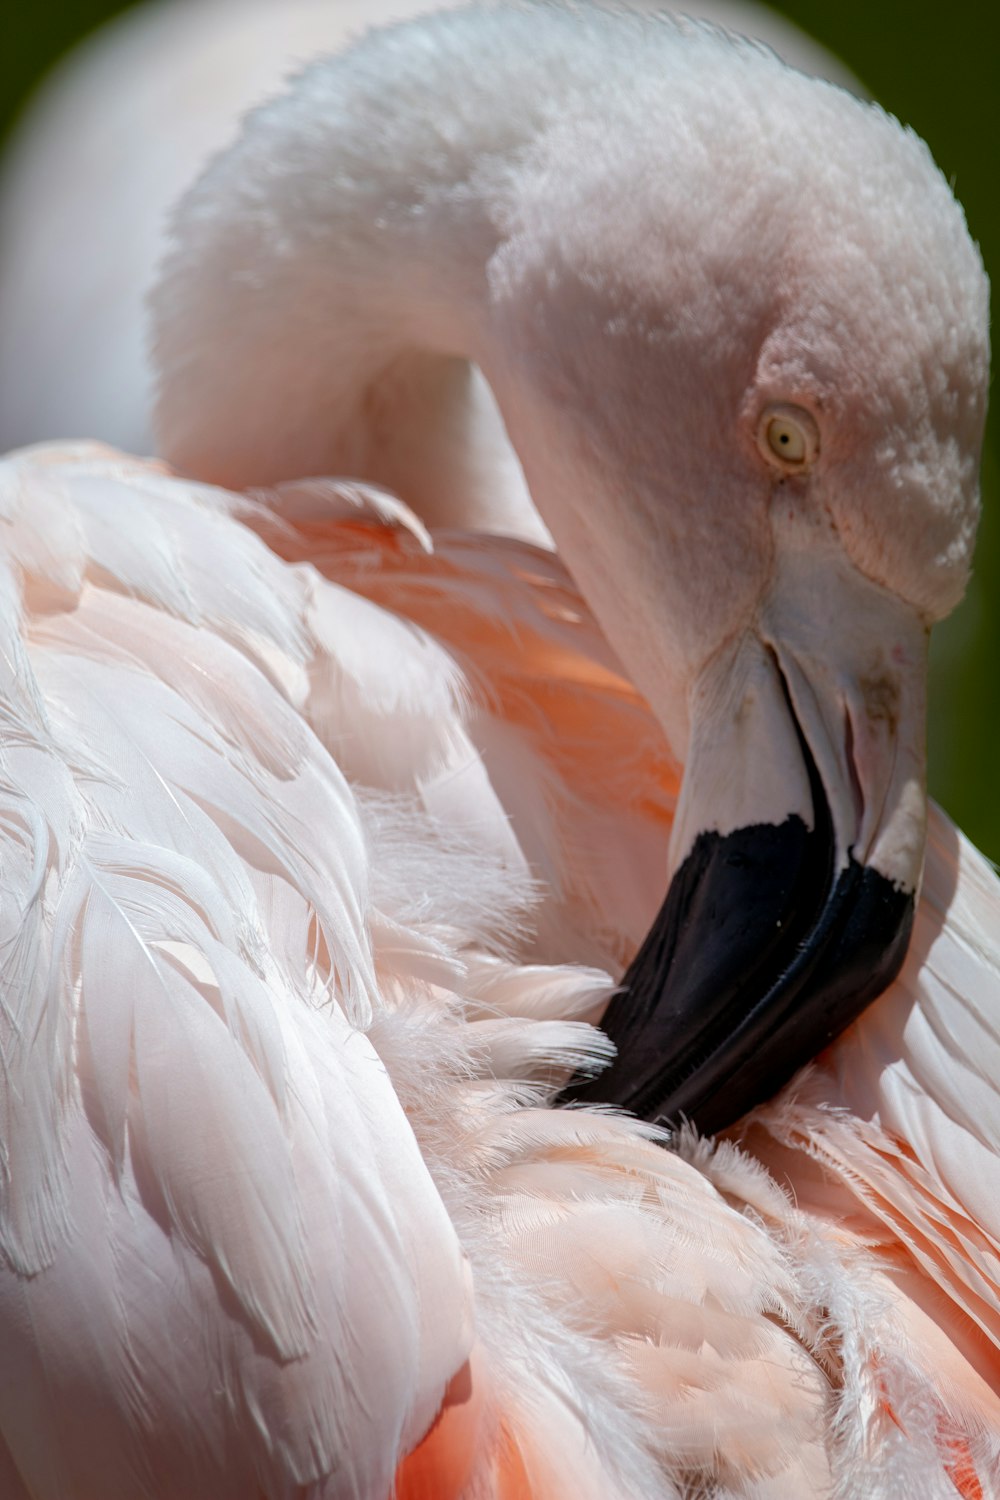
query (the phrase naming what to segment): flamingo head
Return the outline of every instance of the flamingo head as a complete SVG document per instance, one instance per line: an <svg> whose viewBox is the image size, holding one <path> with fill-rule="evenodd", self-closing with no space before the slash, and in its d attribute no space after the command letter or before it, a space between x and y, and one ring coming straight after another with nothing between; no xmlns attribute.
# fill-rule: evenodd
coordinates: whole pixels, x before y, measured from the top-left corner
<svg viewBox="0 0 1000 1500"><path fill-rule="evenodd" d="M922 867L926 806L924 760L926 651L929 628L959 601L968 576L978 513L978 472L988 370L987 282L960 210L922 142L879 109L718 35L695 32L677 47L669 78L644 73L587 118L560 120L521 164L501 244L489 266L492 380L535 500L584 592L686 765L670 853L671 887L657 922L605 1019L620 1058L577 1096L619 1102L655 1118L690 1114L703 1129L719 1129L785 1080L890 983L904 959Z"/></svg>

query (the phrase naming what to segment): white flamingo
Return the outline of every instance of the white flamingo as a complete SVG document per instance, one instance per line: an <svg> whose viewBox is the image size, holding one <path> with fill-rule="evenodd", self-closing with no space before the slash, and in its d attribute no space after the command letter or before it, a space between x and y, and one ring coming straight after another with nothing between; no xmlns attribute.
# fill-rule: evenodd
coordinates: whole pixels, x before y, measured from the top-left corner
<svg viewBox="0 0 1000 1500"><path fill-rule="evenodd" d="M383 1500L387 1497L983 1496L998 1489L997 882L936 813L914 934L900 977L789 1089L745 1117L740 1146L681 1136L664 1151L644 1125L600 1110L548 1108L557 1087L608 1059L597 1018L622 966L641 950L608 1014L620 1054L600 1075L603 1097L722 1124L788 1077L901 963L923 852L922 683L927 626L961 594L971 551L987 364L985 279L959 210L921 143L875 109L710 30L597 10L547 7L462 11L373 36L261 112L187 200L157 307L163 441L187 479L93 446L39 447L4 464L2 1107L0 1191L0 1493L14 1500ZM425 529L514 513L527 502L512 462L490 463L502 433L464 359L484 370L536 501L588 604L551 554L520 541ZM401 493L312 479L347 472Z"/></svg>

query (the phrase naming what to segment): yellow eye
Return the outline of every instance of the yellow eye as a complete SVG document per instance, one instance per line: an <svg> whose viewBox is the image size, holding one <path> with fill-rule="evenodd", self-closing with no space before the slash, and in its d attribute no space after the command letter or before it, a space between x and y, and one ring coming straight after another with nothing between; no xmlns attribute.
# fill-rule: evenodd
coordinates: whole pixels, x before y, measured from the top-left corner
<svg viewBox="0 0 1000 1500"><path fill-rule="evenodd" d="M765 459L789 471L805 470L815 459L819 450L819 434L814 420L809 412L800 407L782 405L768 407L763 414L758 428L758 445Z"/></svg>

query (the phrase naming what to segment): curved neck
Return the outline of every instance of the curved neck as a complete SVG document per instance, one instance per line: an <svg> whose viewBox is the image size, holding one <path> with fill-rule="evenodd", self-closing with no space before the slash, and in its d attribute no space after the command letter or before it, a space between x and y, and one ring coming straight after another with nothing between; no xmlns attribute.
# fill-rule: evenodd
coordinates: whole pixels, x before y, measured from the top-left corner
<svg viewBox="0 0 1000 1500"><path fill-rule="evenodd" d="M155 300L161 385L158 424L166 457L191 474L239 488L322 474L387 484L429 524L483 527L545 537L506 437L509 430L535 500L591 609L678 746L686 728L668 721L684 701L673 598L682 598L697 537L664 491L670 419L681 441L690 424L713 429L720 382L693 380L700 311L690 306L692 286L712 312L719 298L703 272L700 237L687 234L685 265L663 250L664 227L691 202L705 152L690 152L684 105L670 106L674 93L714 101L705 132L728 120L727 96L716 87L721 39L660 17L539 3L448 12L373 34L345 55L311 66L289 95L251 115L240 141L213 165L180 209L175 250ZM731 243L716 184L697 222ZM698 479L682 472L673 487L681 497ZM482 370L498 401L495 406L469 364ZM679 314L665 343L664 314L673 306ZM690 170L673 182L683 155L691 155Z"/></svg>
<svg viewBox="0 0 1000 1500"><path fill-rule="evenodd" d="M164 453L181 470L238 489L323 473L363 478L391 487L431 525L480 526L545 539L490 391L476 369L489 296L487 266L504 232L505 205L517 161L551 114L551 81L567 49L566 16L549 10L532 13L469 11L375 33L346 55L312 66L290 95L252 114L239 144L216 161L185 201L176 222L177 243L154 301L160 391L156 423Z"/></svg>

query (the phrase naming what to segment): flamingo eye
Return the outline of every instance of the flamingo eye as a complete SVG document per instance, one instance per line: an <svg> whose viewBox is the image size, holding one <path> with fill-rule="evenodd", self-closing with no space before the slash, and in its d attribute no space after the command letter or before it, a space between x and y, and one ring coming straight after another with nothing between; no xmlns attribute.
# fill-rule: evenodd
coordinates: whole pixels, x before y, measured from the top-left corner
<svg viewBox="0 0 1000 1500"><path fill-rule="evenodd" d="M800 407L781 405L768 407L763 414L758 429L758 447L767 461L789 471L802 471L809 467L819 453L819 434L815 421L809 412Z"/></svg>

